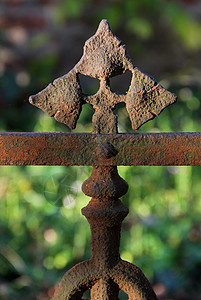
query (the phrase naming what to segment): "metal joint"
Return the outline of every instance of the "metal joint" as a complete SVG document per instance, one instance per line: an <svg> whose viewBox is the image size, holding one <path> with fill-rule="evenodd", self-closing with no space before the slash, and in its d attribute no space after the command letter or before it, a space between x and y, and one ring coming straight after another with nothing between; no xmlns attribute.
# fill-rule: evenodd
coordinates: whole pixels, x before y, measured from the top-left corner
<svg viewBox="0 0 201 300"><path fill-rule="evenodd" d="M94 165L92 174L83 184L82 189L84 193L92 198L88 205L82 209L82 213L87 219L90 225L92 236L91 242L92 248L92 258L75 266L65 274L53 297L53 300L79 300L87 289L91 289L91 300L119 299L118 295L120 288L128 294L129 299L136 299L151 300L157 298L148 281L139 268L132 264L121 260L119 252L121 225L129 210L118 199L127 192L128 185L118 174L117 165L161 164L167 161L165 157L168 153L171 163L175 161L164 145L166 141L171 142L173 136L158 136L134 134L117 134L117 117L113 112L118 103L124 102L130 118L133 129L137 129L147 121L154 118L165 108L176 101L176 96L165 89L151 77L141 72L134 64L126 52L126 47L112 32L107 20L102 20L96 33L85 43L83 56L73 69L65 75L55 80L35 96L30 96L30 102L44 111L50 116L74 129L84 103L90 103L95 110L92 121L93 125L93 134L43 134L12 135L10 138L14 152L7 153L9 146L5 150L4 163L28 164L89 165ZM113 92L110 87L110 77L125 73L128 69L132 74L131 83L127 93L122 95ZM96 95L87 95L83 93L79 80L79 73L99 79L100 87ZM180 137L180 142L185 144L183 137ZM17 148L18 155L12 155ZM0 136L0 144L4 137ZM18 147L22 142L21 151ZM164 155L159 155L162 149Z"/></svg>

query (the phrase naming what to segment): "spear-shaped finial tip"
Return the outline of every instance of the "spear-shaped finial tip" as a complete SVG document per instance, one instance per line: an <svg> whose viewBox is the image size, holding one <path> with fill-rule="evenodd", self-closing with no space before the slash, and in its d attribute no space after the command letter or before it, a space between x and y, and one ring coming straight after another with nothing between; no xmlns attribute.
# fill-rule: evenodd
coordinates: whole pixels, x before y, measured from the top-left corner
<svg viewBox="0 0 201 300"><path fill-rule="evenodd" d="M74 129L84 103L89 103L95 108L95 113L92 120L94 133L117 133L117 119L114 113L115 106L119 103L125 102L128 113L132 123L132 127L135 131L143 124L157 115L166 107L176 101L176 96L166 90L152 78L140 71L132 62L120 40L113 34L108 21L104 18L100 23L97 32L89 39L85 43L83 56L76 66L67 74L57 79L45 89L34 96L30 97L30 102L52 116L58 121L64 123ZM110 78L125 73L128 69L132 74L132 78L127 93L121 94L113 92L110 86ZM100 79L100 87L97 93L93 95L87 95L83 93L78 74Z"/></svg>
<svg viewBox="0 0 201 300"><path fill-rule="evenodd" d="M97 31L100 31L105 30L103 31L107 30L110 30L111 32L111 28L109 23L107 19L102 19L100 23Z"/></svg>

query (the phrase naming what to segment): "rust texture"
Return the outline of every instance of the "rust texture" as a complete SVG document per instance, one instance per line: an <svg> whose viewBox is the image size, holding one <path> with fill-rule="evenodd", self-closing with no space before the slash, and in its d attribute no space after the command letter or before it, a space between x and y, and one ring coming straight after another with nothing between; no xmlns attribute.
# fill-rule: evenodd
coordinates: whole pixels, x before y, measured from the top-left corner
<svg viewBox="0 0 201 300"><path fill-rule="evenodd" d="M165 89L152 78L142 72L135 66L126 52L126 47L112 32L107 20L102 20L96 33L85 43L83 56L74 68L67 74L57 79L36 95L30 97L30 102L43 110L58 121L64 123L73 129L76 125L83 104L88 103L92 105L95 110L92 121L93 125L93 134L50 134L24 135L24 140L12 136L12 142L16 140L12 152L17 146L19 155L15 162L19 164L25 160L34 164L83 165L94 165L92 176L83 183L83 192L92 198L89 204L81 211L90 224L92 235L92 256L90 260L77 265L66 273L54 295L52 300L81 300L84 292L90 288L92 300L118 300L119 289L125 290L131 300L151 300L157 298L148 281L140 269L133 265L121 260L119 253L121 223L128 213L128 209L117 199L127 192L128 185L118 174L116 165L125 165L156 164L178 162L174 157L175 145L172 141L173 136L161 134L160 136L141 134L121 135L117 134L117 118L113 111L118 103L124 102L131 120L132 128L136 130L143 124L156 116L166 107L176 101L176 96ZM126 94L118 94L111 91L110 84L111 77L125 73L129 70L132 74L131 84ZM98 78L100 82L100 87L97 93L89 96L83 93L79 80L79 74ZM194 145L190 145L188 149L188 159L183 155L185 163L201 161L192 153ZM187 142L182 134L179 138L181 153ZM7 154L3 154L4 160ZM22 144L19 150L20 141ZM192 136L196 139L200 137ZM7 158L11 156L11 152Z"/></svg>
<svg viewBox="0 0 201 300"><path fill-rule="evenodd" d="M102 20L95 35L85 42L83 57L72 70L64 76L57 79L41 92L34 96L30 96L30 102L44 111L49 115L54 117L57 121L67 124L71 129L75 128L83 104L90 103L95 110L92 121L93 125L93 133L117 133L117 120L116 116L113 112L117 104L122 102L126 103L126 107L132 124L132 128L136 130L143 124L156 116L166 107L176 101L176 96L168 91L159 84L151 77L141 72L134 64L126 52L126 47L112 32L107 20ZM123 95L118 94L111 91L109 78L125 73L128 69L132 74L132 78L130 86L127 93ZM100 79L100 87L98 91L95 95L87 95L83 94L78 75L81 74Z"/></svg>
<svg viewBox="0 0 201 300"><path fill-rule="evenodd" d="M99 135L87 133L0 133L0 146L1 152L0 161L0 165L86 165L91 166L100 165L105 166L114 165L124 165L131 166L146 165L169 166L173 165L178 166L186 165L197 166L201 165L201 133L140 133Z"/></svg>
<svg viewBox="0 0 201 300"><path fill-rule="evenodd" d="M124 206L118 198L122 196L127 192L128 186L126 182L118 175L117 168L112 166L105 167L99 166L94 168L91 176L83 184L82 189L84 193L92 198L88 205L82 209L82 213L87 219L90 224L92 235L91 241L92 247L92 258L89 260L77 265L66 273L55 293L53 300L68 300L72 299L81 300L83 294L86 290L91 289L91 299L96 300L118 300L118 294L120 289L125 291L128 295L129 299L144 300L152 300L157 299L148 281L139 268L127 262L121 260L119 252L121 224L128 213L128 209Z"/></svg>

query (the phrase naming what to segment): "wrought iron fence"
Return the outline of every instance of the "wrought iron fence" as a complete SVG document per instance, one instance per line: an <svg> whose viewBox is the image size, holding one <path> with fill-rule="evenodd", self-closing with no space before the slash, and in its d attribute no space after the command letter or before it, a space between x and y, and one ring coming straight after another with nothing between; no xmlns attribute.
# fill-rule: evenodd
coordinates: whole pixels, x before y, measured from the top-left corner
<svg viewBox="0 0 201 300"><path fill-rule="evenodd" d="M92 174L82 185L83 192L92 198L88 205L82 209L82 213L87 219L90 225L91 233L92 258L75 266L65 274L53 296L53 300L76 299L83 299L83 294L89 289L93 300L108 299L119 299L119 290L123 290L128 295L129 299L145 299L149 300L157 298L149 282L138 267L121 259L119 252L121 225L128 212L128 208L123 205L119 198L127 192L128 184L118 175L117 165L135 166L140 165L160 166L201 165L201 137L200 133L125 133L119 134L117 128L117 116L113 113L117 104L124 102L132 124L132 128L136 130L143 124L156 116L165 108L176 101L177 97L165 89L152 78L139 70L133 63L126 51L126 47L121 42L112 32L107 20L102 20L95 35L85 43L83 56L76 66L66 75L57 79L45 89L34 96L30 96L30 102L44 111L50 116L74 129L84 103L90 103L95 111L92 121L93 125L93 133L0 133L1 154L0 159L0 165L84 165L93 166ZM132 76L130 85L126 94L117 94L110 89L110 78L126 72L130 71ZM79 74L99 79L100 87L95 95L84 95L79 79Z"/></svg>

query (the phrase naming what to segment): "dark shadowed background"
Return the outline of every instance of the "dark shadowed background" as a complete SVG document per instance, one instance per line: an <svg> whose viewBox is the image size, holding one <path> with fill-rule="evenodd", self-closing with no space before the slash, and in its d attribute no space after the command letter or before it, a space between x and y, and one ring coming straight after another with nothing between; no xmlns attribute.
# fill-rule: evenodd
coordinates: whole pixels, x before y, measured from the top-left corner
<svg viewBox="0 0 201 300"><path fill-rule="evenodd" d="M145 132L188 131L201 131L201 1L197 0L170 1L166 0L143 0L139 1L127 0L59 0L0 0L0 131L70 131L67 127L59 123L28 103L28 97L46 87L48 83L68 72L80 59L84 42L94 34L101 19L108 19L113 31L127 46L128 52L134 62L142 71L151 75L165 87L179 96L177 103L163 111L160 116L144 125L140 130ZM0 167L0 300L45 300L50 298L57 283L66 271L78 262L90 257L90 230L87 222L79 211L90 199L81 193L81 183L90 176L92 168L84 167L13 167ZM121 247L121 257L139 266L150 280L159 299L194 300L201 300L201 171L199 167L119 167L120 174L129 184L129 192L121 199L131 210L123 225ZM90 132L93 110L89 105L85 105L75 131L80 132ZM118 105L119 132L132 132L125 107ZM111 83L113 91L125 93L128 87L130 78L124 75L112 79ZM83 91L89 94L97 92L99 82L94 79L80 78ZM120 293L120 299L127 299L126 294Z"/></svg>

